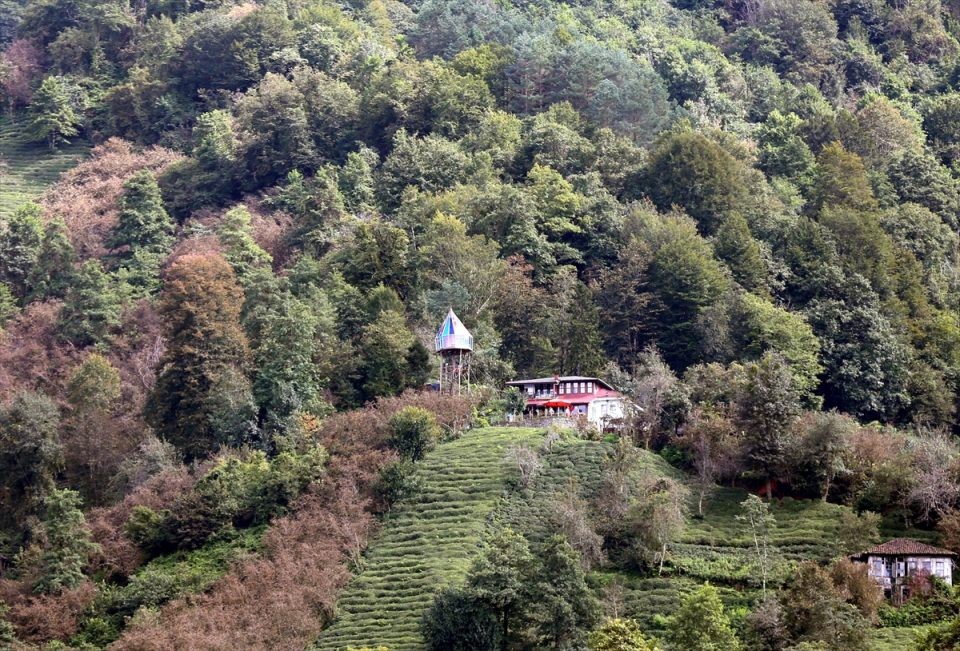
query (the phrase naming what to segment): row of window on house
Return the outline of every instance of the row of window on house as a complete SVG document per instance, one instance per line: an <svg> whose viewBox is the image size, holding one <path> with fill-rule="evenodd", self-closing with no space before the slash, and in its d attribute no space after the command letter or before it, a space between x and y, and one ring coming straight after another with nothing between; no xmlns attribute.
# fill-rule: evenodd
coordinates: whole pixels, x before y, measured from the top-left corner
<svg viewBox="0 0 960 651"><path fill-rule="evenodd" d="M945 560L941 559L933 561L927 559L915 560L911 559L907 561L906 566L903 561L892 563L886 566L883 561L876 558L873 562L873 574L876 576L902 576L912 574L919 569L929 574L942 577L947 576L946 569Z"/></svg>
<svg viewBox="0 0 960 651"><path fill-rule="evenodd" d="M526 391L528 395L537 398L550 397L556 395L583 394L590 394L594 393L594 382L590 381L585 381L581 382L568 382L560 383L558 387L555 385L526 385ZM555 386L559 392L555 394Z"/></svg>

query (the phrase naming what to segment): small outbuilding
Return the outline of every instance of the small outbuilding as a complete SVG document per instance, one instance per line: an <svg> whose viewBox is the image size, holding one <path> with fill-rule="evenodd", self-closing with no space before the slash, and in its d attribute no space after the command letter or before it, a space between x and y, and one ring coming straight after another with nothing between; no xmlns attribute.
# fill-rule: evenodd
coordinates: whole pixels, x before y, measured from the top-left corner
<svg viewBox="0 0 960 651"><path fill-rule="evenodd" d="M912 539L898 538L883 543L862 552L850 556L851 560L867 563L868 575L880 584L886 595L900 601L909 597L909 585L911 577L926 576L936 576L947 584L952 586L952 567L956 554L948 550L929 545Z"/></svg>

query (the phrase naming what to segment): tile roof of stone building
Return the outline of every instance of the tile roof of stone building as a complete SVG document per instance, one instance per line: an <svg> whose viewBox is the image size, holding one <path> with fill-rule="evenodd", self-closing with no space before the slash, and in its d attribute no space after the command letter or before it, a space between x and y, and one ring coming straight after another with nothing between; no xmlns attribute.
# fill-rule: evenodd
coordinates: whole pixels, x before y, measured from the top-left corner
<svg viewBox="0 0 960 651"><path fill-rule="evenodd" d="M878 556L956 556L956 554L946 549L936 547L912 539L902 538L896 538L859 553L857 556L867 556L871 555Z"/></svg>

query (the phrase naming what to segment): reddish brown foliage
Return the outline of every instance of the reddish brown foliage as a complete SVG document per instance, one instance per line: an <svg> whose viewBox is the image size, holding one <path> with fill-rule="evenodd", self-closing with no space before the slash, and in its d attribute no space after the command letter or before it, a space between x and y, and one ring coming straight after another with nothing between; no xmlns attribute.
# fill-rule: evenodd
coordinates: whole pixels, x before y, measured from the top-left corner
<svg viewBox="0 0 960 651"><path fill-rule="evenodd" d="M143 300L125 311L120 330L122 334L112 341L109 356L110 362L120 371L122 390L122 400L128 407L129 412L140 415L146 396L156 380L156 368L165 349L160 318L151 301Z"/></svg>
<svg viewBox="0 0 960 651"><path fill-rule="evenodd" d="M58 338L56 332L60 302L31 303L0 334L0 396L7 397L24 390L42 391L65 408L61 436L72 480L84 487L86 498L94 494L98 501L106 497L103 488L124 458L140 444L147 429L141 416L146 391L152 384L156 359L163 348L156 314L147 302L134 306L125 316L121 336L116 338L111 349L110 360L121 372L122 396L109 416L101 422L81 422L73 418L67 406L65 396L68 377L84 356L85 352Z"/></svg>
<svg viewBox="0 0 960 651"><path fill-rule="evenodd" d="M42 71L42 50L31 41L24 39L17 39L12 42L0 56L0 85L2 85L5 100L8 108L15 109L29 104L32 96L32 82Z"/></svg>
<svg viewBox="0 0 960 651"><path fill-rule="evenodd" d="M901 467L906 467L908 461L901 459L905 444L904 438L892 431L863 427L859 427L849 438L847 447L844 453L844 464L850 472L848 480L855 489L861 486L880 469L886 466Z"/></svg>
<svg viewBox="0 0 960 651"><path fill-rule="evenodd" d="M273 257L275 265L284 265L291 254L287 245L287 236L293 226L293 219L285 213L279 212L266 212L260 209L260 204L248 199L246 203L251 215L251 229L254 240Z"/></svg>
<svg viewBox="0 0 960 651"><path fill-rule="evenodd" d="M371 535L374 520L368 510L368 500L361 497L355 484L345 475L328 480L321 491L304 496L298 503L294 514L275 520L265 538L266 556L241 562L206 594L174 601L164 608L159 621L130 628L113 648L122 650L157 651L176 648L203 649L284 649L303 648L319 633L332 615L337 595L350 577L347 562L357 557Z"/></svg>
<svg viewBox="0 0 960 651"><path fill-rule="evenodd" d="M332 455L323 484L300 500L292 514L274 521L265 536L266 556L241 562L206 594L173 601L162 610L159 619L132 626L112 648L123 650L151 651L178 648L201 650L304 648L322 630L332 615L338 594L350 577L349 568L360 556L375 528L370 490L381 468L396 456L384 446L390 417L405 405L418 405L435 412L441 424L454 429L465 425L473 407L468 399L413 392L385 400L367 408L332 416L321 424L319 437Z"/></svg>
<svg viewBox="0 0 960 651"><path fill-rule="evenodd" d="M251 217L251 233L256 243L272 256L276 269L284 266L288 260L291 253L287 236L293 227L293 220L291 216L283 212L266 210L262 208L261 201L253 197L246 196L243 203ZM204 209L191 214L190 223L196 222L203 225L209 229L214 230L220 225L223 215L231 208L224 208L216 211ZM208 238L215 242L217 238Z"/></svg>
<svg viewBox="0 0 960 651"><path fill-rule="evenodd" d="M389 433L389 419L406 405L420 407L436 414L438 423L443 429L454 432L462 430L468 423L474 405L468 397L443 395L438 393L408 391L399 396L384 398L365 408L336 414L324 421L321 430L321 439L332 454L350 454L361 448L382 448Z"/></svg>
<svg viewBox="0 0 960 651"><path fill-rule="evenodd" d="M846 601L856 606L869 621L873 622L877 621L877 612L884 599L883 591L875 580L869 576L866 564L854 562L847 559L841 559L834 564L830 571L833 583Z"/></svg>
<svg viewBox="0 0 960 651"><path fill-rule="evenodd" d="M69 373L82 356L72 345L58 340L56 336L57 317L60 309L60 302L31 303L0 333L0 396L11 396L21 390L34 390L41 391L61 401Z"/></svg>
<svg viewBox="0 0 960 651"><path fill-rule="evenodd" d="M98 590L89 580L76 588L56 595L37 595L29 594L21 583L7 580L0 582L0 601L6 602L10 607L7 617L15 628L19 639L25 642L42 643L57 639L67 639L78 631L80 617L96 596Z"/></svg>
<svg viewBox="0 0 960 651"><path fill-rule="evenodd" d="M215 235L203 235L186 238L179 241L174 248L171 254L167 259L166 266L169 267L181 257L189 255L212 255L210 254L222 255L225 250Z"/></svg>
<svg viewBox="0 0 960 651"><path fill-rule="evenodd" d="M945 548L955 552L960 552L960 511L955 510L951 510L942 515L937 525L937 529L940 534L940 544Z"/></svg>
<svg viewBox="0 0 960 651"><path fill-rule="evenodd" d="M153 147L140 151L135 150L131 144L116 138L112 138L93 149L91 158L67 172L60 181L44 194L43 204L49 216L62 217L66 223L71 240L82 259L102 256L106 251L103 240L117 221L117 202L122 192L123 183L137 171L147 169L158 175L171 164L182 158L181 154L159 147Z"/></svg>

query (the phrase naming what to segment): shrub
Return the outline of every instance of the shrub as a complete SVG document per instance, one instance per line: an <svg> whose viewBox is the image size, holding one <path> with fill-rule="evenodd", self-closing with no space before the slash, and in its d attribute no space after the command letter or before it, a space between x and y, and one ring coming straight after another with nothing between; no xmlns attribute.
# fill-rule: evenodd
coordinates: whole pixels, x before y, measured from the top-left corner
<svg viewBox="0 0 960 651"><path fill-rule="evenodd" d="M314 445L303 452L284 451L271 460L261 451L222 456L195 485L191 491L179 497L168 511L158 513L144 506L134 507L125 526L126 534L146 552L155 555L179 549L184 550L199 548L214 535L227 533L233 527L242 528L265 523L282 512L312 483L320 479L327 457L323 447Z"/></svg>
<svg viewBox="0 0 960 651"><path fill-rule="evenodd" d="M617 618L608 620L590 635L588 642L590 651L660 651L655 642L649 641L644 637L639 625L634 620Z"/></svg>
<svg viewBox="0 0 960 651"><path fill-rule="evenodd" d="M425 409L411 406L403 408L390 419L391 432L387 443L403 457L412 461L419 461L425 453L433 448L440 435L440 429L435 415Z"/></svg>
<svg viewBox="0 0 960 651"><path fill-rule="evenodd" d="M152 553L160 553L164 546L162 542L163 524L166 516L160 514L148 507L142 505L138 505L133 508L124 529L126 535L143 550Z"/></svg>
<svg viewBox="0 0 960 651"><path fill-rule="evenodd" d="M374 488L374 493L380 511L389 511L394 504L400 500L407 499L415 495L421 490L422 486L414 474L414 467L412 462L402 460L388 464L381 470L379 479Z"/></svg>

